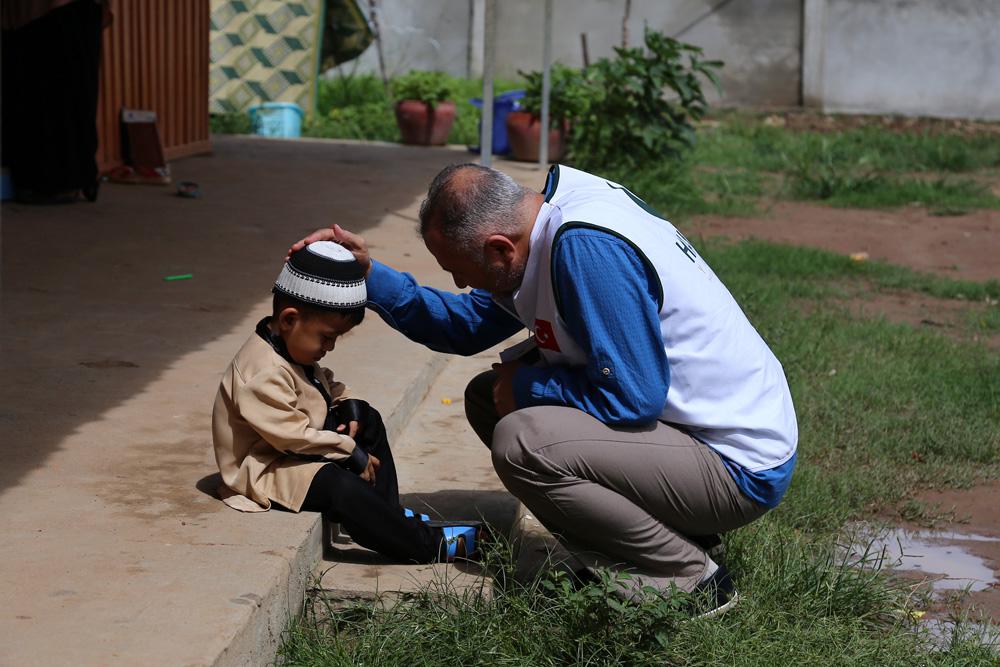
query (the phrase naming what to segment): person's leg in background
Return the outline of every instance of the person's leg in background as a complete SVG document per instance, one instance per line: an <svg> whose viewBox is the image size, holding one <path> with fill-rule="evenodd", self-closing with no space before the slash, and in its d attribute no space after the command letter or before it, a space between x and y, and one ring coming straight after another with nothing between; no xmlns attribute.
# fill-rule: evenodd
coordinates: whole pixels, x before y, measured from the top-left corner
<svg viewBox="0 0 1000 667"><path fill-rule="evenodd" d="M642 582L665 590L672 584L689 592L714 572L714 565L704 550L687 537L727 531L746 524L764 514L767 510L742 495L715 451L680 431L661 422L647 429L613 429L581 411L564 407L535 407L512 412L496 425L491 447L494 467L503 483L582 562L607 566L619 563L622 569L642 576Z"/></svg>
<svg viewBox="0 0 1000 667"><path fill-rule="evenodd" d="M95 156L98 144L96 123L102 23L102 6L92 0L76 0L4 35L4 162L10 169L18 199L28 203L68 203L75 200L81 190L93 192L98 178ZM17 76L9 77L10 70L18 70Z"/></svg>

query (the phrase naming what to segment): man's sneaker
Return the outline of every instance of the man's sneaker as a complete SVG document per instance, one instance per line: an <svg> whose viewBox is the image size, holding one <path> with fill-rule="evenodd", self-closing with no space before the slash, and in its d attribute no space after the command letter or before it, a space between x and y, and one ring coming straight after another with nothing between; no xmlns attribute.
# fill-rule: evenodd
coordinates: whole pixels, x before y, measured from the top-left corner
<svg viewBox="0 0 1000 667"><path fill-rule="evenodd" d="M722 541L720 534L709 534L711 535L690 536L689 539L703 549L704 549L710 558L717 563L721 563L725 557L725 547Z"/></svg>
<svg viewBox="0 0 1000 667"><path fill-rule="evenodd" d="M736 605L740 597L725 566L720 564L714 574L708 579L698 584L693 592L699 604L694 618L711 618L723 614Z"/></svg>

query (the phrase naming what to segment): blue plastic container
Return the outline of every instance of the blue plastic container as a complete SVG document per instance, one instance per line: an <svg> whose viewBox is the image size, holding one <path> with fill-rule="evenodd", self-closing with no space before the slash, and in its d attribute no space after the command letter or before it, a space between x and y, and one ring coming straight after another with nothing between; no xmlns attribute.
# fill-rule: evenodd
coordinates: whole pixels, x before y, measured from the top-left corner
<svg viewBox="0 0 1000 667"><path fill-rule="evenodd" d="M296 138L301 136L301 125L304 114L303 110L295 103L275 102L268 102L249 109L251 123L254 133L261 136L285 138Z"/></svg>
<svg viewBox="0 0 1000 667"><path fill-rule="evenodd" d="M506 119L509 113L520 109L519 100L525 96L525 91L521 89L506 92L494 97L492 136L492 152L496 155L505 155L511 152L506 129ZM483 105L482 98L472 98L469 102L481 110ZM479 146L469 147L474 152L479 152ZM481 120L479 126L481 132Z"/></svg>

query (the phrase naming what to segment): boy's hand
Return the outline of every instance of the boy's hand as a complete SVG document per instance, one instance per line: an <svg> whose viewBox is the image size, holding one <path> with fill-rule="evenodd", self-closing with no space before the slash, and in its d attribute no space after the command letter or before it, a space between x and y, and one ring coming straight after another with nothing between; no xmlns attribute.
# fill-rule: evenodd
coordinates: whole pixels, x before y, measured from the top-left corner
<svg viewBox="0 0 1000 667"><path fill-rule="evenodd" d="M373 455L369 454L368 464L365 469L360 475L361 479L367 481L370 485L374 485L376 480L376 473L380 466L381 465L379 459Z"/></svg>
<svg viewBox="0 0 1000 667"><path fill-rule="evenodd" d="M350 421L349 424L341 424L336 427L336 432L340 433L344 433L345 429L347 429L347 433L351 438L355 437L359 429L359 421Z"/></svg>
<svg viewBox="0 0 1000 667"><path fill-rule="evenodd" d="M351 251L367 276L371 267L371 262L366 243L362 237L345 230L335 223L331 228L318 229L308 236L292 245L286 256L286 262L292 253L300 250L308 244L319 241L335 241Z"/></svg>
<svg viewBox="0 0 1000 667"><path fill-rule="evenodd" d="M513 386L515 373L523 364L517 361L491 365L493 369L498 374L493 386L493 399L498 414L501 418L517 409Z"/></svg>
<svg viewBox="0 0 1000 667"><path fill-rule="evenodd" d="M339 401L330 411L328 415L328 420L332 419L335 427L331 425L327 428L333 428L337 433L346 434L355 439L358 432L364 429L366 419L371 409L368 403L364 400L351 398Z"/></svg>

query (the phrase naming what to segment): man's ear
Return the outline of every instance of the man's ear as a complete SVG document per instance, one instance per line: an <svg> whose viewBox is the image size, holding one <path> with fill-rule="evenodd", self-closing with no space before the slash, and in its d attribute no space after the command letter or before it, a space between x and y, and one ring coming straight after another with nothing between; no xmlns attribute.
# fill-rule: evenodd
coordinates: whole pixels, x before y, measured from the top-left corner
<svg viewBox="0 0 1000 667"><path fill-rule="evenodd" d="M485 244L485 258L488 264L499 261L505 264L511 263L516 255L516 246L513 241L504 235L494 234L487 238Z"/></svg>
<svg viewBox="0 0 1000 667"><path fill-rule="evenodd" d="M283 309L278 315L277 320L279 331L286 332L293 328L297 321L301 318L301 314L297 308L289 306Z"/></svg>

